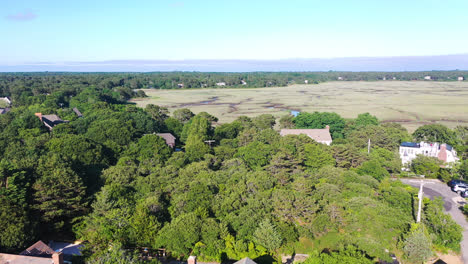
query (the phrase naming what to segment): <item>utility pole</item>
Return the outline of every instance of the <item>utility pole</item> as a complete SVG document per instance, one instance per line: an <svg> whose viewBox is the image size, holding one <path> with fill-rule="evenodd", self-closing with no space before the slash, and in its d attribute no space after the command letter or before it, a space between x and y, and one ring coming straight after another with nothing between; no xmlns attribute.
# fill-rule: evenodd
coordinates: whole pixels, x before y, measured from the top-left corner
<svg viewBox="0 0 468 264"><path fill-rule="evenodd" d="M418 224L421 220L422 203L423 195L423 187L424 183L423 180L421 180L419 194L418 192L419 203L418 207L417 222Z"/></svg>
<svg viewBox="0 0 468 264"><path fill-rule="evenodd" d="M368 154L370 154L370 147L371 141L370 143L370 139L369 137L368 144Z"/></svg>
<svg viewBox="0 0 468 264"><path fill-rule="evenodd" d="M419 202L418 209L417 222L418 224L421 220L422 203L424 192L423 194L423 189L424 181L425 180L421 179L420 184L420 189L418 194ZM425 175L419 175L423 178L425 178Z"/></svg>

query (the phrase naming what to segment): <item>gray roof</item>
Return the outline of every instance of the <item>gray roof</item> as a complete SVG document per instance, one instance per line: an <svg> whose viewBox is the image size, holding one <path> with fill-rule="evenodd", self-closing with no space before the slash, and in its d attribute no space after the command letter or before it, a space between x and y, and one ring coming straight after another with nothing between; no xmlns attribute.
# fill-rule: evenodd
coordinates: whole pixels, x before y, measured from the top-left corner
<svg viewBox="0 0 468 264"><path fill-rule="evenodd" d="M235 264L258 264L255 262L251 259L247 257L245 258L244 258L234 263Z"/></svg>
<svg viewBox="0 0 468 264"><path fill-rule="evenodd" d="M78 117L82 117L83 116L81 112L75 107L74 106L73 110Z"/></svg>
<svg viewBox="0 0 468 264"><path fill-rule="evenodd" d="M50 247L40 240L25 250L20 253L19 255L29 256L42 257L51 257L52 255L55 251L52 249Z"/></svg>

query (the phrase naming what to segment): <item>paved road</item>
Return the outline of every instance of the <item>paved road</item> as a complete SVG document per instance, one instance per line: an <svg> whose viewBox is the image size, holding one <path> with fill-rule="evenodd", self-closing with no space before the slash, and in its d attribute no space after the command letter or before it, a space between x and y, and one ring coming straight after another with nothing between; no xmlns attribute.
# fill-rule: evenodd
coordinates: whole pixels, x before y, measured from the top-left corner
<svg viewBox="0 0 468 264"><path fill-rule="evenodd" d="M441 196L444 201L444 208L446 212L450 214L455 221L464 228L463 237L463 241L461 242L461 246L462 256L465 264L468 264L468 223L465 216L459 208L465 204L466 200L461 197L456 193L452 192L450 188L446 184L441 182L437 180L426 179L423 189L424 195L432 199L437 196ZM419 188L420 184L420 180L410 179L402 179L401 181L406 184Z"/></svg>

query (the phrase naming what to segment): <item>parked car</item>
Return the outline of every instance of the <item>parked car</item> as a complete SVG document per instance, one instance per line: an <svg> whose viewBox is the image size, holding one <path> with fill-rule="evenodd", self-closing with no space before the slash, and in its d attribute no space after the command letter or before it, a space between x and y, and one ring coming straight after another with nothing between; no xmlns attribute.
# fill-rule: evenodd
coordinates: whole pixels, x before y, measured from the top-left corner
<svg viewBox="0 0 468 264"><path fill-rule="evenodd" d="M465 190L465 191L461 193L461 197L465 198L468 197L468 190Z"/></svg>
<svg viewBox="0 0 468 264"><path fill-rule="evenodd" d="M456 179L452 180L448 182L448 186L453 187L454 185L461 184L468 184L466 181L460 180L454 180Z"/></svg>
<svg viewBox="0 0 468 264"><path fill-rule="evenodd" d="M451 190L458 193L465 192L467 189L468 191L468 185L460 183L461 184L457 184L452 187Z"/></svg>

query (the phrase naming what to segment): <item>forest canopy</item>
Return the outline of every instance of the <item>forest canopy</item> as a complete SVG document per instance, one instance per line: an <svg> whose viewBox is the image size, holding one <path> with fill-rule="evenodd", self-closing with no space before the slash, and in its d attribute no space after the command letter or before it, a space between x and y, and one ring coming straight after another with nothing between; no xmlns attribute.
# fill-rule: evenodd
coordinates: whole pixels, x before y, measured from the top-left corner
<svg viewBox="0 0 468 264"><path fill-rule="evenodd" d="M138 248L165 249L175 259L186 259L190 253L205 261L237 260L245 257L261 260L265 255L277 259L279 254L310 253L309 263L352 261L366 263L391 259L388 251L404 258L416 258L411 249L414 241L428 240L430 256L434 249L460 251L461 230L451 218L444 214L440 201L425 201L422 227L414 225L416 191L391 177L401 174L401 161L397 152L400 142L444 137L457 149L463 162L454 169L442 169L423 159L418 160L416 170L432 169L433 177L446 179L467 177L467 127L452 129L441 126L423 126L411 134L399 124L382 122L366 112L353 119L345 119L335 113L302 113L296 117L282 117L279 125L295 128L323 128L328 124L334 141L330 146L318 143L305 135L290 135L282 137L277 130L279 117L264 114L253 118L243 116L230 123L216 124L217 118L204 112L195 115L188 109L178 109L170 115L167 108L149 104L144 110L126 102L135 95L134 89L148 86L159 87L155 79L200 78L204 76L215 83L221 78L248 79L250 74L166 73L140 74L51 74L0 74L0 93L13 99L11 112L0 115L0 224L0 251L18 253L37 240L76 239L84 240L86 261L93 263L101 259L134 258L133 251ZM296 73L252 73L259 80L276 80L274 85L286 85ZM49 129L35 113L54 114L65 121ZM157 133L170 133L176 137L175 148L170 147ZM297 73L296 78L310 77L305 73ZM334 73L315 73L319 76L333 76ZM369 139L373 142L369 154L367 144Z"/></svg>

